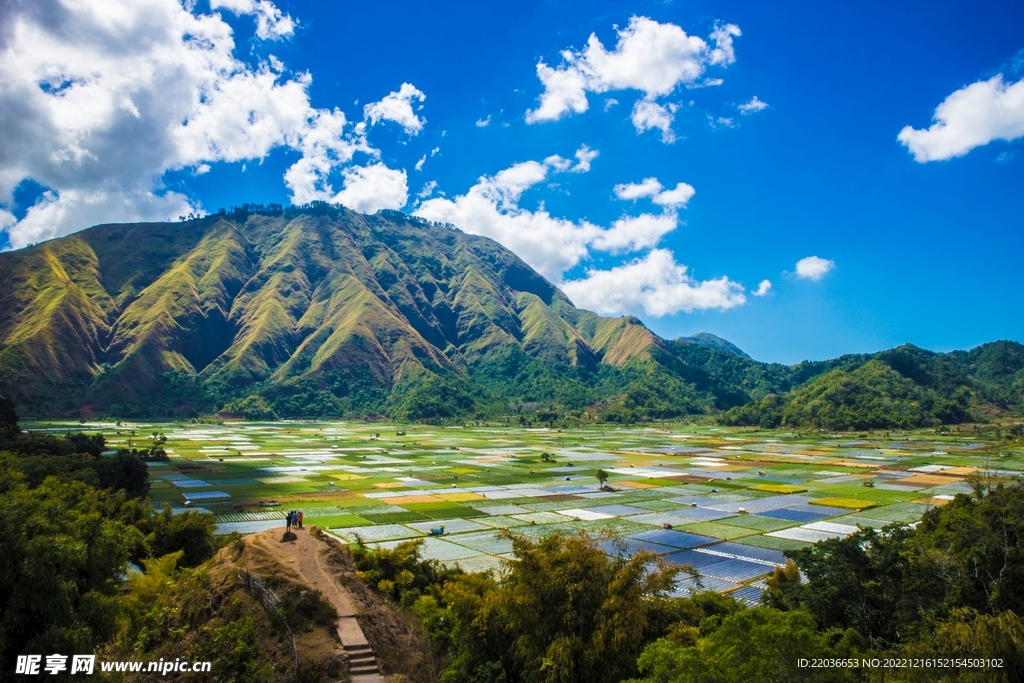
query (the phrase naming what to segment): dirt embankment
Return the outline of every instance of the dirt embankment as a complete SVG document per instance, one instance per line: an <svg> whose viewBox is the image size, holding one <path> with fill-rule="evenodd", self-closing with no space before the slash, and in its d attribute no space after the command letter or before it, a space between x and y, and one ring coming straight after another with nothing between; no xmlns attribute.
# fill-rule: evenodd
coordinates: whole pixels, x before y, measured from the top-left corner
<svg viewBox="0 0 1024 683"><path fill-rule="evenodd" d="M270 552L253 536L223 548L206 566L212 595L219 596L221 601L228 602L242 592L254 602L258 602L258 596L245 589L239 581L239 575L247 572L260 578L264 584L280 597L287 599L297 595L303 595L310 587L301 574L287 564L280 562L276 554ZM349 682L349 661L333 624L329 621L325 623L310 623L292 628L289 636L264 643L264 648L278 664L279 681ZM294 651L290 640L294 635Z"/></svg>
<svg viewBox="0 0 1024 683"><path fill-rule="evenodd" d="M442 665L429 655L429 643L414 620L382 603L356 576L356 569L348 547L313 526L294 533L294 537L284 541L283 529L275 529L247 536L242 542L244 549L240 552L227 548L221 552L236 555L230 562L233 566L276 582L284 578L320 592L338 613L337 633L342 642L336 642L340 649L331 656L343 658L346 647L351 657L353 643L368 643L372 648L381 674L393 683L430 683L439 679ZM356 683L385 679L360 675L354 666L352 680Z"/></svg>
<svg viewBox="0 0 1024 683"><path fill-rule="evenodd" d="M367 639L376 651L382 672L399 675L394 677L394 682L405 681L412 683L432 683L439 680L444 664L430 654L430 645L418 624L410 617L387 606L357 578L353 559L348 547L322 532L317 532L322 547L321 563L325 570L345 588L355 605L357 619Z"/></svg>

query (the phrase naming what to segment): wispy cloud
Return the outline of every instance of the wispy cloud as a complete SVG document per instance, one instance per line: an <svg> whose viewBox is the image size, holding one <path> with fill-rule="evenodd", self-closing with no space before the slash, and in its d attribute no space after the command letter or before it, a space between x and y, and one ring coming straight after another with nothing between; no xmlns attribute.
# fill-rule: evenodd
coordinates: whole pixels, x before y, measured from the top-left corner
<svg viewBox="0 0 1024 683"><path fill-rule="evenodd" d="M748 115L762 111L770 106L767 103L761 100L755 95L751 100L737 106L742 115Z"/></svg>

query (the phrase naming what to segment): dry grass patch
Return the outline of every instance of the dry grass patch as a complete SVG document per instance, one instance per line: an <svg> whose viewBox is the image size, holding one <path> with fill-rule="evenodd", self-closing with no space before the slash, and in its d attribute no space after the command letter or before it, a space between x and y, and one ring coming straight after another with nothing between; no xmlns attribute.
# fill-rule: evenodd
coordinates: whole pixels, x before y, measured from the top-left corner
<svg viewBox="0 0 1024 683"><path fill-rule="evenodd" d="M843 498L822 498L809 501L809 504L830 507L855 510L860 510L878 506L878 503L872 501Z"/></svg>
<svg viewBox="0 0 1024 683"><path fill-rule="evenodd" d="M807 491L808 490L804 487L794 485L772 484L759 484L747 487L752 490L775 493L786 494L793 494Z"/></svg>
<svg viewBox="0 0 1024 683"><path fill-rule="evenodd" d="M443 501L457 502L484 500L484 497L478 494L467 492L460 493L438 494L436 497Z"/></svg>

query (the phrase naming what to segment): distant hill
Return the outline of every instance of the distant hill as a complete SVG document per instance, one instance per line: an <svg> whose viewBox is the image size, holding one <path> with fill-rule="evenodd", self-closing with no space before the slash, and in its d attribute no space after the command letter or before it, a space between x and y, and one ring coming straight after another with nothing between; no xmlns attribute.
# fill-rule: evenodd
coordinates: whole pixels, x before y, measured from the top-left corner
<svg viewBox="0 0 1024 683"><path fill-rule="evenodd" d="M907 345L875 354L847 356L819 365L829 369L787 393L767 395L759 400L729 410L721 418L724 424L734 425L813 427L837 430L899 427L904 428L956 423L976 419L993 410L1011 411L1019 414L1024 406L1024 347L1016 342L1000 341L978 347L968 352L935 353Z"/></svg>
<svg viewBox="0 0 1024 683"><path fill-rule="evenodd" d="M829 383L874 387L881 406L888 401L931 401L921 414L901 409L883 414L913 421L956 420L988 410L1020 410L1024 388L1024 346L1001 341L966 352L936 354L911 347L790 366L756 362L729 342L705 333L674 340L661 339L635 317L606 318L575 307L563 293L497 242L394 212L365 216L336 206L317 204L304 207L248 207L187 222L104 225L0 256L0 394L14 400L21 414L47 416L185 417L224 411L255 419L384 415L407 419L523 414L524 419L548 421L585 412L620 421L721 413L735 425L819 420L821 402L845 406L846 394ZM901 379L877 368L855 372L875 359ZM944 410L942 401L961 403L967 395L968 408Z"/></svg>
<svg viewBox="0 0 1024 683"><path fill-rule="evenodd" d="M751 357L739 348L730 342L715 335L709 333L701 332L688 337L678 337L676 341L681 342L699 344L714 349L731 353L745 359L751 359Z"/></svg>

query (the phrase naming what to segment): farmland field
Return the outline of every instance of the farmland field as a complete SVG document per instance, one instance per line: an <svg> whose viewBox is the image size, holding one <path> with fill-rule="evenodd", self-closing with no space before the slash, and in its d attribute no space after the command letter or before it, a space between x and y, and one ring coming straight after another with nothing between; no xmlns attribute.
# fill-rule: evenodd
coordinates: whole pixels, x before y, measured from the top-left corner
<svg viewBox="0 0 1024 683"><path fill-rule="evenodd" d="M701 586L757 602L765 575L784 560L782 551L854 532L857 527L916 522L925 511L971 489L965 478L980 471L1013 478L1024 471L1024 450L990 438L925 431L864 437L747 430L677 424L630 428L605 425L562 430L497 427L437 427L348 422L297 422L208 424L35 422L23 425L31 430L59 434L72 430L104 434L108 449L163 447L170 461L149 463L153 505L170 504L174 510L199 509L216 515L219 533L249 533L284 526L285 510L303 510L305 526L317 525L340 539L392 547L408 539L424 538L423 556L475 571L498 568L511 551L511 542L498 534L504 528L536 538L560 530L581 530L593 536L608 553L628 554L645 549L699 570ZM676 589L684 594L697 586L687 577ZM599 469L609 475L603 490L596 476ZM432 537L431 530L442 525L446 534Z"/></svg>

